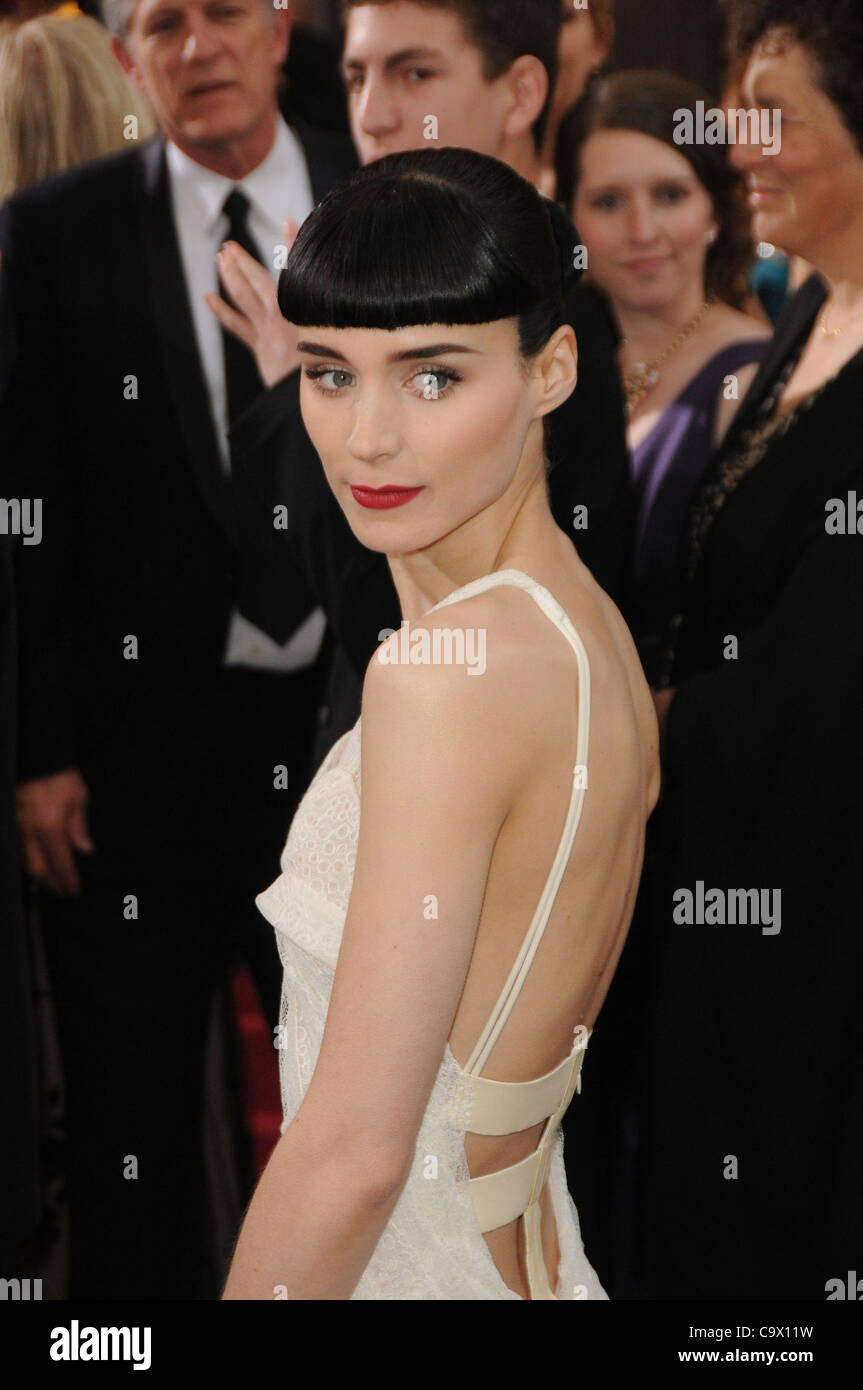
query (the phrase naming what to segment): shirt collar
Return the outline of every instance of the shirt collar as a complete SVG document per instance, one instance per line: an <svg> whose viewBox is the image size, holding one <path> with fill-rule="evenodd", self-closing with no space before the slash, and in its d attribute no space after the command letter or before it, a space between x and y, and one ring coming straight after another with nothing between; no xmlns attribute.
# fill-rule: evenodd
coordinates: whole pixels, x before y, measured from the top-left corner
<svg viewBox="0 0 863 1390"><path fill-rule="evenodd" d="M304 156L298 140L280 115L278 120L275 139L268 155L252 172L239 182L233 181L197 163L170 141L166 141L166 156L171 180L195 200L200 213L201 224L209 235L215 235L225 199L232 188L241 188L255 209L279 229L291 210L286 204L286 191L292 187L303 166Z"/></svg>

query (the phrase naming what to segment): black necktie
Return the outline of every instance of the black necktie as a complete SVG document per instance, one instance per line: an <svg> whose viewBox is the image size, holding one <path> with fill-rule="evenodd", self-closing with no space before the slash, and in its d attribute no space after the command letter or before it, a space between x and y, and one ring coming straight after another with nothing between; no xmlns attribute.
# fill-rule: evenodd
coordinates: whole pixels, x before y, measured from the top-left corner
<svg viewBox="0 0 863 1390"><path fill-rule="evenodd" d="M222 335L227 393L229 424L233 422L252 402L262 390L262 383L252 352L231 334L223 329ZM234 188L226 198L222 209L230 221L226 239L235 241L263 265L263 259L249 232L246 220L249 208L248 199L240 189ZM232 307L236 307L225 287L220 281L221 294Z"/></svg>

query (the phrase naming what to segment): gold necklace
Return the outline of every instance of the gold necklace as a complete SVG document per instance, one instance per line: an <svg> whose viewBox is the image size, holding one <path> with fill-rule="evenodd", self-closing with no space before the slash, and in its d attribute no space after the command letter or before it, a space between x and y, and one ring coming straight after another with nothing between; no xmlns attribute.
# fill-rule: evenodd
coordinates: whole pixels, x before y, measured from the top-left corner
<svg viewBox="0 0 863 1390"><path fill-rule="evenodd" d="M825 304L820 316L821 321L818 325L818 331L822 337L832 340L840 336L855 320L863 315L863 309L856 310L847 321L841 327L828 329L824 320L826 316L827 305Z"/></svg>
<svg viewBox="0 0 863 1390"><path fill-rule="evenodd" d="M625 411L627 418L631 417L638 404L653 388L660 379L659 369L682 345L695 331L711 306L711 300L706 300L697 313L689 323L666 349L650 362L637 362L624 381L625 399ZM622 339L624 346L627 340Z"/></svg>

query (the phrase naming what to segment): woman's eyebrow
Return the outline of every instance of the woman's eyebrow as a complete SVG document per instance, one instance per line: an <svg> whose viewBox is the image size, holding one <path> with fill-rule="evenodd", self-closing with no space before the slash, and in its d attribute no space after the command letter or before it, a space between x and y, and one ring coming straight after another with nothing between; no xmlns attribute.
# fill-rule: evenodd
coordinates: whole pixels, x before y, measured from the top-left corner
<svg viewBox="0 0 863 1390"><path fill-rule="evenodd" d="M344 355L336 350L321 344L307 341L300 341L297 345L297 351L304 352L315 356L332 358L341 361L346 362L347 360Z"/></svg>
<svg viewBox="0 0 863 1390"><path fill-rule="evenodd" d="M457 353L479 355L479 350L458 344L441 343L407 349L391 356L387 360L393 363L403 361L417 360L449 353ZM348 360L342 353L323 344L303 340L297 343L297 350L314 356L325 357L344 362Z"/></svg>
<svg viewBox="0 0 863 1390"><path fill-rule="evenodd" d="M479 354L479 350L458 344L439 343L405 350L390 357L391 362L405 361L441 355L448 353Z"/></svg>

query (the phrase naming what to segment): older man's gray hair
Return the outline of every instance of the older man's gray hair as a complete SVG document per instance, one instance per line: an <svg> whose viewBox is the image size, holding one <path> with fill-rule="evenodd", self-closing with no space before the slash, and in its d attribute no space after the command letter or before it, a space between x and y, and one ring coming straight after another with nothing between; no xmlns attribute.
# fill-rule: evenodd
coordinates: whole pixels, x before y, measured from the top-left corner
<svg viewBox="0 0 863 1390"><path fill-rule="evenodd" d="M113 37L120 39L125 37L137 0L100 0L99 8L103 22L108 31Z"/></svg>
<svg viewBox="0 0 863 1390"><path fill-rule="evenodd" d="M102 20L109 33L115 38L123 40L126 36L138 0L99 0L99 6ZM273 18L277 7L273 0L260 0L268 14ZM287 3L282 3L278 8L288 9Z"/></svg>

